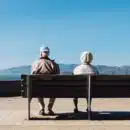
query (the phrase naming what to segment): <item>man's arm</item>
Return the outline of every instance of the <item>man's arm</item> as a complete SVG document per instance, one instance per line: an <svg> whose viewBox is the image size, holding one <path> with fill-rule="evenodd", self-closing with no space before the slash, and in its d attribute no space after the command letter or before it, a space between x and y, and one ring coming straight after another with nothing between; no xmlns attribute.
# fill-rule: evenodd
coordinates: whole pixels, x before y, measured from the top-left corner
<svg viewBox="0 0 130 130"><path fill-rule="evenodd" d="M58 64L56 64L57 68L57 74L60 74L60 68Z"/></svg>
<svg viewBox="0 0 130 130"><path fill-rule="evenodd" d="M60 74L60 68L58 64L56 62L55 64L55 74Z"/></svg>
<svg viewBox="0 0 130 130"><path fill-rule="evenodd" d="M52 61L53 64L52 65L53 71L54 69L54 74L60 74L60 68L58 64L53 60Z"/></svg>

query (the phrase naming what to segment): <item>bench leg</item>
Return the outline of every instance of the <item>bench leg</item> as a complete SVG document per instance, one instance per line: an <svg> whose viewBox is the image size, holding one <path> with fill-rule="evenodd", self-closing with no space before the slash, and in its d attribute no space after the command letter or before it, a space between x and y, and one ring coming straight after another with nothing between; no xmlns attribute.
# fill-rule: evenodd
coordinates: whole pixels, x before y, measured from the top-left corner
<svg viewBox="0 0 130 130"><path fill-rule="evenodd" d="M88 108L88 120L91 120L91 108Z"/></svg>
<svg viewBox="0 0 130 130"><path fill-rule="evenodd" d="M31 77L27 76L27 89L28 101L28 120L32 119L31 118L30 115L30 111L31 107L30 109L31 97L31 83L30 78Z"/></svg>
<svg viewBox="0 0 130 130"><path fill-rule="evenodd" d="M30 113L30 106L31 100L32 99L28 98L28 120L32 119L31 118Z"/></svg>
<svg viewBox="0 0 130 130"><path fill-rule="evenodd" d="M88 120L91 120L91 76L89 74L88 79Z"/></svg>

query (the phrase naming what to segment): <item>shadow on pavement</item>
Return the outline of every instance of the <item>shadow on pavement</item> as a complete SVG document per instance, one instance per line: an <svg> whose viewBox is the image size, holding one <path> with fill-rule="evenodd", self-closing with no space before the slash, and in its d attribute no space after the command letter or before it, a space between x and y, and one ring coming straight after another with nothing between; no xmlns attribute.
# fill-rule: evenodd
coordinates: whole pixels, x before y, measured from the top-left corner
<svg viewBox="0 0 130 130"><path fill-rule="evenodd" d="M130 120L130 111L117 111L119 112L111 111L101 111L99 112L93 111L91 115L91 119L94 120ZM88 120L88 113L86 112L80 112L76 114L74 113L57 113L53 116L45 115L47 116L37 117L32 117L31 120Z"/></svg>

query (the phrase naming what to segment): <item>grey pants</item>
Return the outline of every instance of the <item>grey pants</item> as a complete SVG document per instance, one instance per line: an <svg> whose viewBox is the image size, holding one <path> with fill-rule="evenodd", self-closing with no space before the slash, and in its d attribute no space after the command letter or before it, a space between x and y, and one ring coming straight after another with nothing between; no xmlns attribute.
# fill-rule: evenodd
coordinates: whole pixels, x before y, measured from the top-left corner
<svg viewBox="0 0 130 130"><path fill-rule="evenodd" d="M73 100L75 108L76 109L78 109L78 98L74 98ZM92 101L92 97L90 100L90 105ZM86 97L87 102L88 104L88 99Z"/></svg>

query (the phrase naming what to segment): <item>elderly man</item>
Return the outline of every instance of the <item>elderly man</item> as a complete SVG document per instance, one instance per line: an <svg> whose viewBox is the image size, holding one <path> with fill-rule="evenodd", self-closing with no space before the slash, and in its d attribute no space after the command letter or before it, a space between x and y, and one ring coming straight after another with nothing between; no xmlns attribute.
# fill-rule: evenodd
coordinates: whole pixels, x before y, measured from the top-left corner
<svg viewBox="0 0 130 130"><path fill-rule="evenodd" d="M95 68L91 65L92 59L93 61L93 56L91 52L82 52L80 59L81 61L81 65L78 66L74 69L73 74L76 75L85 75L83 74L97 75L99 72L95 69L97 68ZM77 113L78 111L78 98L74 98L73 102L74 102L75 107L74 112ZM86 110L88 110L87 108Z"/></svg>
<svg viewBox="0 0 130 130"><path fill-rule="evenodd" d="M54 61L49 58L50 50L48 47L41 47L40 50L40 59L33 63L32 68L32 74L59 74L60 72L59 65L54 62ZM53 115L54 113L52 109L55 101L55 98L50 98L48 106L48 114ZM38 101L40 105L41 109L39 113L40 115L44 115L45 113L45 106L43 98L38 98Z"/></svg>

